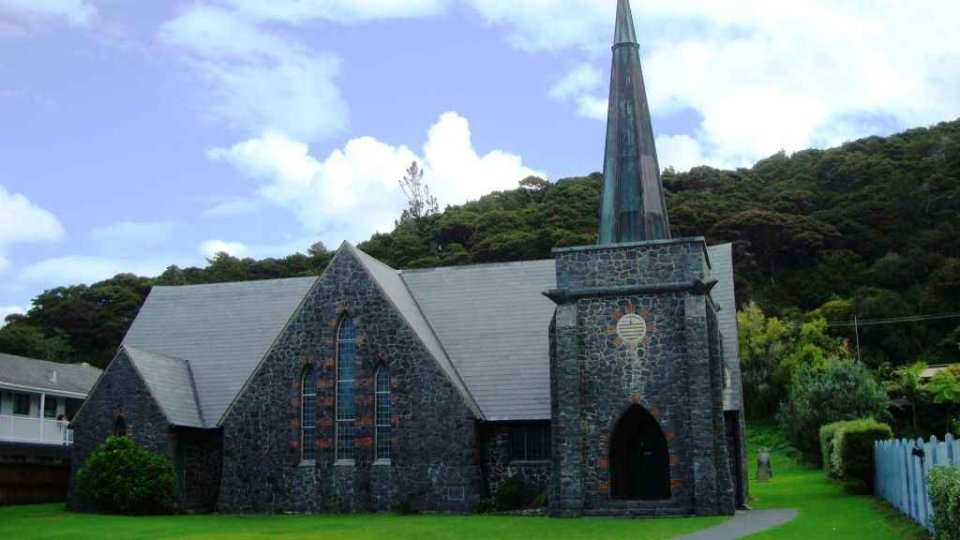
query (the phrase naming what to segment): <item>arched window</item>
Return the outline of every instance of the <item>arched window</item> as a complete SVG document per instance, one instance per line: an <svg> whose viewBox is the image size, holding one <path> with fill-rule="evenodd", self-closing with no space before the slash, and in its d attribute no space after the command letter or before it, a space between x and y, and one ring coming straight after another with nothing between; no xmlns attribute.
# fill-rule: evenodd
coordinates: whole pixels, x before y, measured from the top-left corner
<svg viewBox="0 0 960 540"><path fill-rule="evenodd" d="M301 441L301 460L306 461L314 461L317 456L316 434L317 394L314 367L309 365L304 369L301 381Z"/></svg>
<svg viewBox="0 0 960 540"><path fill-rule="evenodd" d="M375 460L390 460L390 455L391 410L390 403L390 372L388 366L380 366L375 375Z"/></svg>
<svg viewBox="0 0 960 540"><path fill-rule="evenodd" d="M336 420L336 460L355 460L355 455L354 441L355 437L355 401L356 331L355 324L351 318L345 317L338 328L337 343Z"/></svg>

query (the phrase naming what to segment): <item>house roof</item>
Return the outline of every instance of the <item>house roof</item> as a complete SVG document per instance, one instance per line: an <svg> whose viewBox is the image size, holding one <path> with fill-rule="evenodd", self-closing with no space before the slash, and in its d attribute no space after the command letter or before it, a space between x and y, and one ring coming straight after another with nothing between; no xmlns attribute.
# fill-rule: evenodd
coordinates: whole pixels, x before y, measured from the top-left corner
<svg viewBox="0 0 960 540"><path fill-rule="evenodd" d="M550 418L549 356L548 330L556 306L541 293L555 286L555 262L551 260L441 268L425 270L403 271L402 276L488 420L515 420Z"/></svg>
<svg viewBox="0 0 960 540"><path fill-rule="evenodd" d="M226 410L261 361L316 281L317 277L172 287L154 287L123 341L123 348L187 361L197 389L198 414L209 427L217 425ZM132 358L144 377L170 374L184 381L184 374L173 370L169 361L154 370L147 366L152 360L146 356L133 354L142 361ZM171 395L152 386L159 401ZM176 404L161 402L165 411L178 409Z"/></svg>
<svg viewBox="0 0 960 540"><path fill-rule="evenodd" d="M478 417L491 421L550 419L549 352L549 328L555 305L541 293L555 287L555 260L551 260L398 271L345 243L344 248L354 254ZM122 345L173 424L195 427L215 427L311 289L318 278L289 279L179 287L154 287ZM719 281L712 294L718 308L726 366L732 382L738 380L736 309L733 287L732 253L730 245L708 247L713 277ZM739 387L731 387L725 394L726 409L739 409Z"/></svg>
<svg viewBox="0 0 960 540"><path fill-rule="evenodd" d="M0 353L0 386L19 387L30 390L43 391L53 394L72 394L86 396L103 371L86 363L70 364L58 363Z"/></svg>
<svg viewBox="0 0 960 540"><path fill-rule="evenodd" d="M197 398L197 395L190 364L185 360L148 352L132 347L124 347L123 350L143 379L154 398L165 414L170 423L180 426L201 428L206 427Z"/></svg>

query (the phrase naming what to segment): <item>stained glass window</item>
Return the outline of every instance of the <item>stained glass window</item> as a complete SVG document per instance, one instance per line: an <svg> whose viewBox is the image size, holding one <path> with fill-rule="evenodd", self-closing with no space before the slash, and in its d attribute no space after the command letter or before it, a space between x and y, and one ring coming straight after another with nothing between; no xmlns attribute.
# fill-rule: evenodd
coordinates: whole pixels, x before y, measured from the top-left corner
<svg viewBox="0 0 960 540"><path fill-rule="evenodd" d="M316 436L317 404L317 395L314 366L307 366L304 370L301 382L301 452L303 461L314 461L317 456Z"/></svg>
<svg viewBox="0 0 960 540"><path fill-rule="evenodd" d="M375 431L376 451L375 460L390 460L391 413L390 408L390 376L389 367L382 366L376 371L375 382Z"/></svg>
<svg viewBox="0 0 960 540"><path fill-rule="evenodd" d="M339 326L337 340L336 429L336 460L355 460L355 399L356 335L355 325L351 318L345 317Z"/></svg>

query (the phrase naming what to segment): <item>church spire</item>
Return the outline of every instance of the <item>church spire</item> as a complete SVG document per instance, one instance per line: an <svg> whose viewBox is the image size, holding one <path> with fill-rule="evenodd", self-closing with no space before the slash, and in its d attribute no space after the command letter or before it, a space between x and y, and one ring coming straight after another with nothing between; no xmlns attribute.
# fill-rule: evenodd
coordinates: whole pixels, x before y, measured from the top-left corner
<svg viewBox="0 0 960 540"><path fill-rule="evenodd" d="M604 245L670 238L670 230L652 126L640 61L639 49L629 0L618 0L609 104L600 223L599 244Z"/></svg>

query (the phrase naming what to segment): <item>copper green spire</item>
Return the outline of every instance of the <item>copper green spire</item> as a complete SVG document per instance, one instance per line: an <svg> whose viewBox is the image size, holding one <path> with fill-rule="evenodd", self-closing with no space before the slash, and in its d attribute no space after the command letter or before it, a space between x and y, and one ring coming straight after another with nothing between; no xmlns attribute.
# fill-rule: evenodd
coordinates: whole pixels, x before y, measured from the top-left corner
<svg viewBox="0 0 960 540"><path fill-rule="evenodd" d="M604 245L670 238L670 230L650 114L641 67L639 49L629 0L618 0L608 116L603 189L600 220L599 244Z"/></svg>

